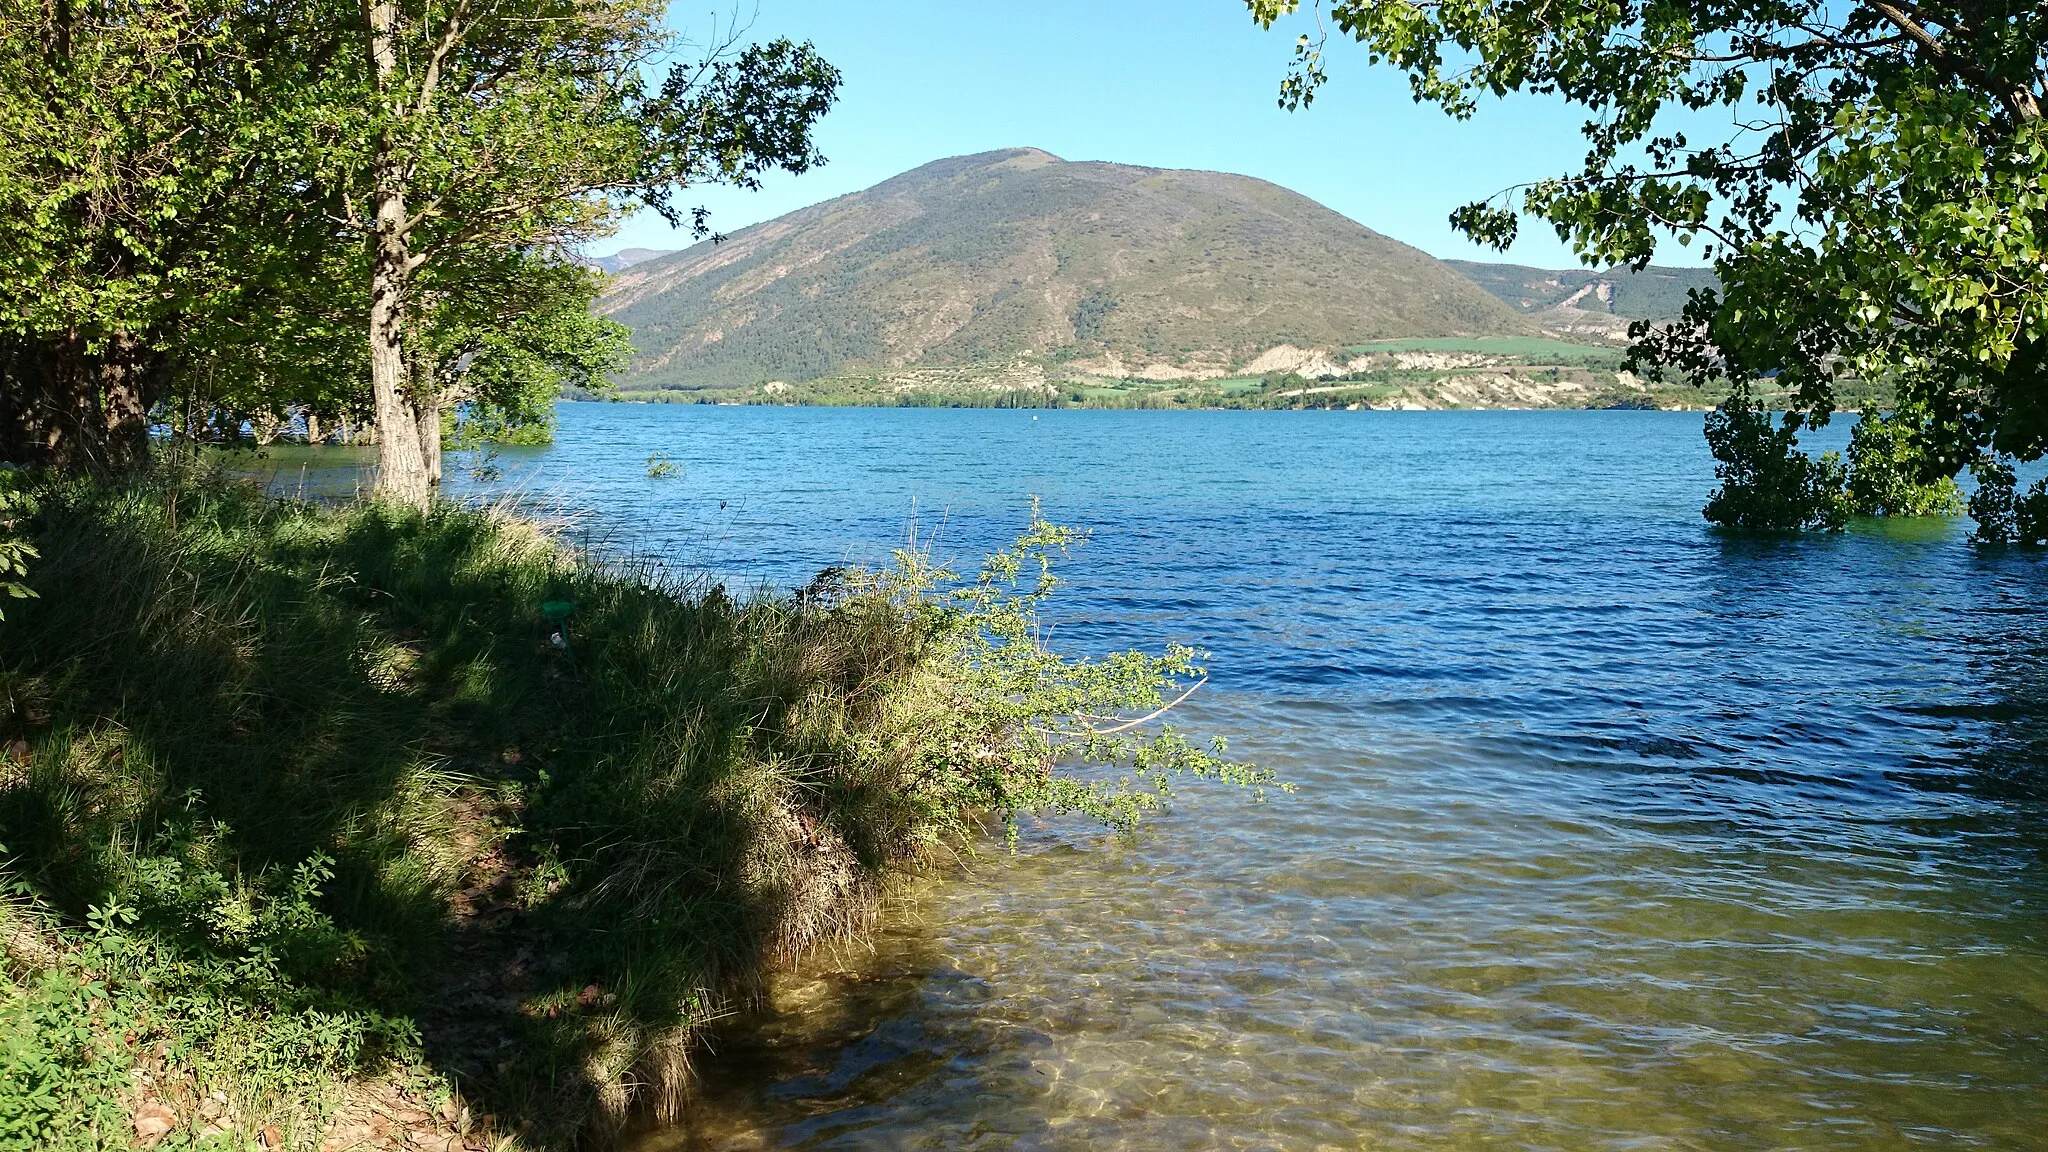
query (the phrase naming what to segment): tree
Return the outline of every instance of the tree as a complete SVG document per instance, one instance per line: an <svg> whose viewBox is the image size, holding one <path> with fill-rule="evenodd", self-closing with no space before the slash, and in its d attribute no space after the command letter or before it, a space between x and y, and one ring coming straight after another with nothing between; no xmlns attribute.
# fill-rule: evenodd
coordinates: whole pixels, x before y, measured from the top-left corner
<svg viewBox="0 0 2048 1152"><path fill-rule="evenodd" d="M1866 411L1852 431L1845 496L1854 513L1867 516L1951 516L1963 510L1963 494L1952 477L1939 477L1930 482L1921 479L1928 470L1910 425L1894 416Z"/></svg>
<svg viewBox="0 0 2048 1152"><path fill-rule="evenodd" d="M729 41L690 63L671 66L658 85L646 73L677 45L660 23L664 6L651 0L525 0L487 5L464 0L370 0L361 9L366 68L360 123L343 119L337 140L366 142L359 152L339 151L346 218L369 242L368 356L380 447L380 491L393 500L423 506L438 477L442 394L419 354L407 346L419 317L437 305L419 295L439 277L452 284L504 254L557 250L609 231L621 210L644 205L705 232L703 213L681 213L673 198L682 188L711 181L752 186L771 167L799 173L822 161L810 131L833 101L839 75L808 46L781 40L734 52Z"/></svg>
<svg viewBox="0 0 2048 1152"><path fill-rule="evenodd" d="M586 265L526 252L511 252L461 285L444 287L421 313L422 325L414 332L415 362L432 374L433 391L442 405L444 428L456 427L463 443L497 440L543 441L553 426L553 403L567 389L600 390L608 373L621 368L632 350L628 328L591 311L603 276Z"/></svg>
<svg viewBox="0 0 2048 1152"><path fill-rule="evenodd" d="M662 6L649 0L376 1L365 6L331 0L0 0L0 459L63 468L126 468L146 456L152 409L233 432L245 415L350 412L368 398L382 447L384 492L414 505L429 499L438 475L442 408L476 402L514 420L546 413L533 399L546 380L586 383L619 359L620 331L587 315L592 281L565 254L574 243L606 233L629 207L650 206L705 235L705 216L676 207L681 189L712 180L752 187L770 167L800 172L821 161L810 129L832 102L839 75L808 46L782 41L740 49L730 40L693 55L661 26ZM659 62L681 53L690 59L650 80Z"/></svg>
<svg viewBox="0 0 2048 1152"><path fill-rule="evenodd" d="M1802 424L1796 413L1775 424L1769 411L1750 396L1746 388L1738 387L1723 405L1706 416L1705 433L1721 484L1710 496L1705 513L1709 520L1743 531L1762 532L1803 529L1834 530L1843 527L1850 510L1842 491L1844 479L1840 460L1831 453L1815 460L1797 449L1797 434Z"/></svg>
<svg viewBox="0 0 2048 1152"><path fill-rule="evenodd" d="M1981 543L2035 546L2048 543L2048 479L2038 480L2024 492L2019 490L2015 473L2011 467L1999 461L1985 461L1977 469L1978 488L1969 499L1969 512L1977 524L1975 539Z"/></svg>
<svg viewBox="0 0 2048 1152"><path fill-rule="evenodd" d="M1580 170L1457 209L1451 221L1473 238L1505 249L1515 237L1519 211L1545 220L1590 263L1646 265L1660 235L1703 244L1723 289L1693 293L1680 324L1635 326L1632 358L1646 371L1741 382L1772 373L1810 425L1826 423L1841 379L1892 380L1900 397L1893 417L1922 484L1952 477L1987 450L2031 460L2048 448L2048 129L2043 126L2048 9L2026 4L1897 0L1697 0L1683 5L1621 0L1590 5L1559 0L1336 0L1318 16L1408 74L1414 95L1461 119L1474 114L1480 94L1551 93L1585 109L1588 152ZM1325 39L1303 35L1280 101L1292 109L1309 103L1326 79ZM1255 19L1267 26L1299 8L1298 0L1247 0ZM1708 109L1731 110L1734 126L1707 139L1692 138Z"/></svg>
<svg viewBox="0 0 2048 1152"><path fill-rule="evenodd" d="M147 454L149 417L196 319L231 311L266 283L283 281L334 232L317 208L319 188L309 177L308 109L332 100L321 79L344 43L307 3L254 4L246 0L0 0L0 460L60 467L125 468Z"/></svg>
<svg viewBox="0 0 2048 1152"><path fill-rule="evenodd" d="M629 330L591 312L603 279L596 270L561 253L504 250L480 253L478 260L441 267L414 288L407 371L430 384L446 427L459 415L465 440L545 440L553 426L553 403L566 388L598 391L631 352ZM251 296L245 309L206 318L188 328L171 357L164 416L193 439L235 439L246 422L262 435L296 434L295 419L303 419L307 437L328 435L348 419L366 427L375 419L369 404L365 252L354 242L331 246L332 264L298 284Z"/></svg>

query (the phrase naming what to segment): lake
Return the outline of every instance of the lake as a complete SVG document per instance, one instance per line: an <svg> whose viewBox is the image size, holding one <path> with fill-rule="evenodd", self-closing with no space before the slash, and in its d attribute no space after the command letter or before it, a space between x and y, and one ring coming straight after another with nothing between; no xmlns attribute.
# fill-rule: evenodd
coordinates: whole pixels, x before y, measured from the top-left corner
<svg viewBox="0 0 2048 1152"><path fill-rule="evenodd" d="M574 516L578 534L738 585L799 583L828 563L879 562L912 531L964 567L1024 525L1033 494L1051 519L1094 531L1067 568L1053 644L1077 654L1178 639L1212 650L1214 678L1180 718L1299 787L1267 801L1197 785L1126 843L1074 822L1028 826L1020 848L908 886L875 939L780 981L775 1015L736 1027L713 1059L688 1128L647 1135L642 1149L1859 1149L2048 1147L2048 646L2043 559L1971 548L1964 522L1861 523L1839 536L1758 542L1716 537L1697 514L1713 479L1697 414L1618 412L1285 413L790 409L565 404L556 447L499 454L502 480L458 484L473 493L510 489ZM657 450L683 472L647 477Z"/></svg>

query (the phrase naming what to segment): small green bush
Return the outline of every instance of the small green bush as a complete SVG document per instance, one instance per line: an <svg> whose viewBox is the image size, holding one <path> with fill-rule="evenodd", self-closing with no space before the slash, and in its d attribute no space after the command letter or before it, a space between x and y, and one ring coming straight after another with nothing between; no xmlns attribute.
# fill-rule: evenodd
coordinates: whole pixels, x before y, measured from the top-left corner
<svg viewBox="0 0 2048 1152"><path fill-rule="evenodd" d="M1738 386L1719 407L1706 416L1705 432L1721 484L1710 496L1703 513L1708 521L1742 532L1840 531L1850 515L1845 471L1837 455L1829 452L1817 459L1799 450L1797 435L1802 422L1795 412L1776 422L1769 410L1753 398L1746 386Z"/></svg>
<svg viewBox="0 0 2048 1152"><path fill-rule="evenodd" d="M1963 491L1951 476L1925 478L1926 458L1914 437L1911 421L1868 410L1853 428L1848 454L1847 496L1851 510L1857 515L1907 517L1959 515L1964 509Z"/></svg>
<svg viewBox="0 0 2048 1152"><path fill-rule="evenodd" d="M28 571L28 562L38 556L34 545L19 535L17 524L33 511L33 500L18 488L15 474L0 469L0 623L5 621L4 601L11 599L18 600L33 598L36 594L25 581Z"/></svg>
<svg viewBox="0 0 2048 1152"><path fill-rule="evenodd" d="M1986 456L1971 467L1978 484L1968 503L1968 514L1977 522L1973 537L1978 543L2036 546L2048 543L2048 478L2038 480L2024 492L2019 491L2016 475L2010 464L1994 457Z"/></svg>
<svg viewBox="0 0 2048 1152"><path fill-rule="evenodd" d="M158 842L127 855L129 905L116 898L88 909L81 925L68 932L52 930L18 904L0 911L11 962L0 970L0 1152L127 1147L131 1113L147 1102L166 1107L181 1121L158 1147L244 1148L263 1127L279 1127L310 1147L343 1079L378 1067L388 1060L419 1060L419 1038L412 1022L335 991L306 970L340 960L360 948L319 906L322 883L333 878L330 862L315 856L287 875L264 875L249 884L191 856L193 846ZM41 941L41 964L22 964L26 940ZM16 899L33 898L32 887L16 879ZM233 1092L202 1112L219 1085Z"/></svg>

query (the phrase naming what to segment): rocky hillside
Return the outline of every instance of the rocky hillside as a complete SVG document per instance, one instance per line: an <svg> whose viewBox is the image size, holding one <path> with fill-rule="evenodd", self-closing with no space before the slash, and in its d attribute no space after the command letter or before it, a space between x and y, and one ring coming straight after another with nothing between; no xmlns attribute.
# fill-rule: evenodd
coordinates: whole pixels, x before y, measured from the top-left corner
<svg viewBox="0 0 2048 1152"><path fill-rule="evenodd" d="M619 383L628 388L711 388L915 366L997 365L1022 360L1089 374L1161 380L1216 378L1242 370L1276 347L1333 348L1387 338L1525 336L1536 331L1529 321L1447 265L1283 188L1243 176L1061 160L1040 150L1014 149L934 162L875 186L673 254L632 264L617 273L600 308L634 330L638 355Z"/></svg>
<svg viewBox="0 0 2048 1152"><path fill-rule="evenodd" d="M1636 272L1621 267L1599 272L1591 269L1549 270L1523 266L1453 260L1445 262L1549 332L1581 339L1625 340L1630 322L1637 320L1666 320L1678 317L1692 288L1713 288L1719 283L1709 269L1652 266Z"/></svg>

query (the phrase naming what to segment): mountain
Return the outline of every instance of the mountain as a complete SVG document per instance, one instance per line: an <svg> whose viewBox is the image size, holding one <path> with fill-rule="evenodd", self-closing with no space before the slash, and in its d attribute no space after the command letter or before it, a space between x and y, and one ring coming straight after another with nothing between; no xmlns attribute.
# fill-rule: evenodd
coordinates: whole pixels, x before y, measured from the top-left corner
<svg viewBox="0 0 2048 1152"><path fill-rule="evenodd" d="M632 328L638 353L619 383L632 389L717 387L762 381L797 381L910 366L997 366L1029 360L1064 371L1159 380L1224 376L1276 348L1325 349L1389 338L1528 336L1533 324L1443 263L1286 189L1244 176L1063 160L1036 149L1012 149L934 162L864 190L618 272L599 308Z"/></svg>
<svg viewBox="0 0 2048 1152"><path fill-rule="evenodd" d="M1549 331L1573 335L1624 339L1631 320L1666 320L1678 317L1692 288L1717 288L1718 281L1710 269L1650 266L1638 272L1619 267L1600 272L1588 269L1548 270L1522 266L1451 260L1447 264Z"/></svg>
<svg viewBox="0 0 2048 1152"><path fill-rule="evenodd" d="M585 262L606 272L616 273L634 265L663 256L670 255L674 250L660 250L644 248L624 248L611 255L587 258Z"/></svg>

